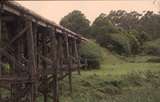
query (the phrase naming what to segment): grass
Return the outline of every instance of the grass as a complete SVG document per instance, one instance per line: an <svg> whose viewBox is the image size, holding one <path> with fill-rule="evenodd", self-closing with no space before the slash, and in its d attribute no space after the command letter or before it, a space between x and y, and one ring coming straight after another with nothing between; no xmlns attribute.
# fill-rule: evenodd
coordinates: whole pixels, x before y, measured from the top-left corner
<svg viewBox="0 0 160 102"><path fill-rule="evenodd" d="M101 68L96 70L85 70L81 71L81 75L80 76L75 72L72 79L73 79L73 92L74 93L70 94L68 83L68 78L67 78L62 82L60 84L63 90L59 90L61 95L60 96L60 102L160 102L160 96L159 98L160 90L160 63L157 62L157 58L159 61L159 57L155 56L144 56L140 55L129 57L123 57L112 53L106 49L97 47L99 48L95 50L94 51L95 54L95 51L101 49L101 54L100 54L102 57ZM41 96L38 101L41 102L42 98ZM156 59L156 63L155 60L152 59Z"/></svg>
<svg viewBox="0 0 160 102"><path fill-rule="evenodd" d="M160 69L160 63L144 63L146 62L141 63L137 63L121 62L123 63L113 64L105 64L101 65L101 69L99 70L94 70L82 71L82 76L79 76L84 78L88 76L96 75L102 78L115 79L119 78L121 75L125 75L132 72L139 72L151 70L152 71L159 71Z"/></svg>
<svg viewBox="0 0 160 102"><path fill-rule="evenodd" d="M68 83L68 79L67 78L62 82L60 84L63 90L59 90L61 91L60 102L160 102L160 96L159 98L160 92L160 63L148 62L148 59L153 59L158 57L154 56L137 56L126 58L125 57L125 61L116 56L116 55L111 54L110 52L106 50L107 53L104 57L104 61L103 61L100 69L94 70L85 70L81 71L81 76L77 75L77 72L73 73L73 92L74 93L70 94ZM43 98L44 97L39 97L37 102L42 102ZM6 96L7 92L3 94ZM5 92L6 91L1 90L1 91Z"/></svg>
<svg viewBox="0 0 160 102"><path fill-rule="evenodd" d="M99 70L93 70L83 71L81 72L81 76L75 75L73 75L73 93L70 97L69 94L68 87L66 83L67 83L67 78L63 83L64 87L63 88L63 93L61 97L61 102L160 102L159 93L160 95L160 88L159 90L160 82L160 72L159 74L160 68L160 63L150 63L146 62L146 58L152 58L148 56L136 58L137 59L139 59L139 61L135 62L130 61L126 62L120 60L114 56L110 55L110 59L105 60ZM112 59L113 57L114 63L110 63ZM133 60L133 57L128 59Z"/></svg>

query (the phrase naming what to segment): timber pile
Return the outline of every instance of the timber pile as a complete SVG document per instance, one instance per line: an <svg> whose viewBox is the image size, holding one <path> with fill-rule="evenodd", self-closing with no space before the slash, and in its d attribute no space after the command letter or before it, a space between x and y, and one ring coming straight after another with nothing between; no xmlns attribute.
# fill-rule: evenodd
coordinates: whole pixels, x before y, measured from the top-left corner
<svg viewBox="0 0 160 102"><path fill-rule="evenodd" d="M69 80L70 91L72 92L72 71L77 71L80 75L80 68L79 45L81 42L87 40L78 34L75 33L46 19L27 9L20 5L15 2L7 1L8 2L1 1L0 6L0 87L9 91L9 96L3 98L3 92L0 92L0 102L37 102L37 98L43 96L43 102L48 102L48 98L52 98L53 102L58 102L59 88L59 81L63 80L67 76Z"/></svg>

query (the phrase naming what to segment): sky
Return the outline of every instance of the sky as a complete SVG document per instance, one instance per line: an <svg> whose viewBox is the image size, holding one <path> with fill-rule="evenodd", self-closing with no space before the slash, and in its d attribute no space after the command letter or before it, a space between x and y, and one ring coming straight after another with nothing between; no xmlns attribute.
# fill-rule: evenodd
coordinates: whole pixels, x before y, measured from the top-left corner
<svg viewBox="0 0 160 102"><path fill-rule="evenodd" d="M58 24L61 19L70 12L74 10L78 10L82 11L85 15L91 22L92 23L95 19L95 18L99 16L99 14L104 13L108 14L111 10L116 10L121 9L129 11L137 11L141 13L144 11L149 10L153 10L151 11L158 12L159 10L159 6L153 3L155 1L153 0L105 0L97 1L99 0L90 1L92 0L86 1L75 1L71 0L73 1L16 1L18 2L22 5L28 8L44 17L57 23Z"/></svg>

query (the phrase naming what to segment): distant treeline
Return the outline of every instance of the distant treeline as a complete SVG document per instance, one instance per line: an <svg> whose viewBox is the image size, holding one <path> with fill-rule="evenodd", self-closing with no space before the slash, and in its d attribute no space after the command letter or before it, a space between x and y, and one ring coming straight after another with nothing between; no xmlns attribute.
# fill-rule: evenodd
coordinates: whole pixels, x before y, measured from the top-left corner
<svg viewBox="0 0 160 102"><path fill-rule="evenodd" d="M64 16L60 22L61 25L77 33L81 34L87 38L95 40L97 43L113 52L118 54L127 56L139 54L145 54L160 55L160 13L155 13L151 11L146 11L141 14L135 11L129 12L128 12L124 10L110 11L110 13L108 14L101 13L94 21L91 25L90 22L81 11L75 10L68 14L69 15Z"/></svg>

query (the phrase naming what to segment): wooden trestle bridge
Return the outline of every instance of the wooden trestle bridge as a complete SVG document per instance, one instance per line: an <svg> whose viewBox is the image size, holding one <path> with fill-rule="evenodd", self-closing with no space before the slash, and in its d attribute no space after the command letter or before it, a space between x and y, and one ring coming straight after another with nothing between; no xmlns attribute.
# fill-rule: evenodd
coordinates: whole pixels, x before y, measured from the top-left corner
<svg viewBox="0 0 160 102"><path fill-rule="evenodd" d="M72 72L77 71L80 75L80 66L79 47L80 42L87 40L79 35L42 17L27 9L13 1L0 1L0 89L0 102L37 102L37 97L43 97L43 102L48 102L49 97L54 102L59 102L58 97L59 93L58 89L59 85L58 83L66 77L68 77L69 87L70 91L72 91Z"/></svg>

